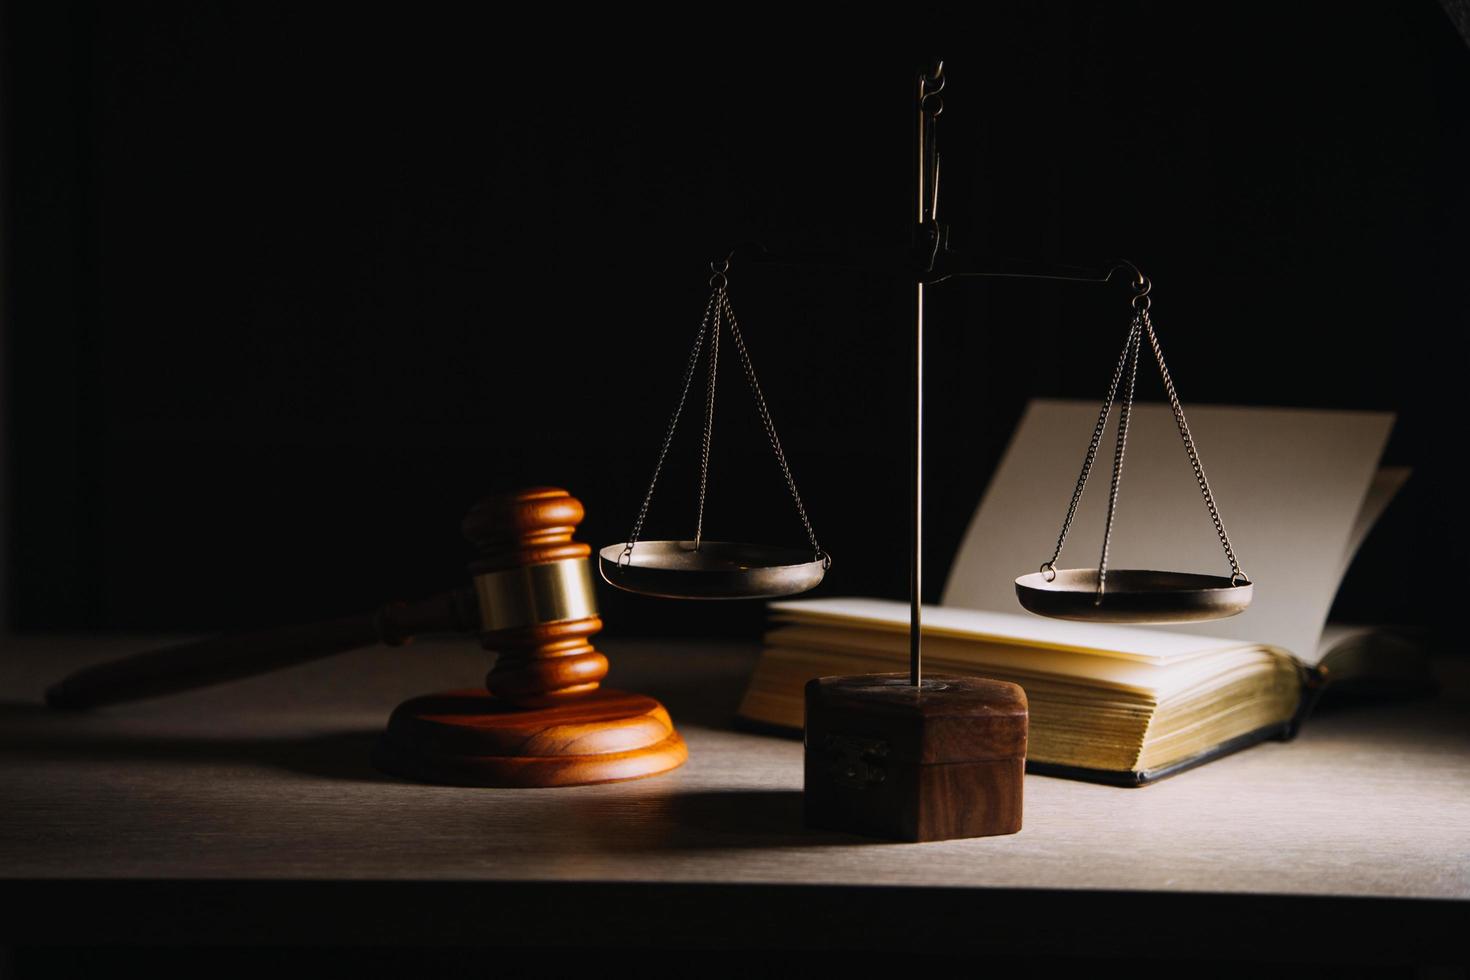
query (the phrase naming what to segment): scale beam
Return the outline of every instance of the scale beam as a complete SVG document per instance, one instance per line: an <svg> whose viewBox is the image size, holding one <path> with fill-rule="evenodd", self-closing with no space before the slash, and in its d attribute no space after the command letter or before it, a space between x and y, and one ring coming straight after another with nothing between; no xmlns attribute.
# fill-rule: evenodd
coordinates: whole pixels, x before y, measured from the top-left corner
<svg viewBox="0 0 1470 980"><path fill-rule="evenodd" d="M1135 283L1142 281L1142 274L1132 262L1120 259L1106 264L1083 266L977 256L943 249L933 252L921 246L898 250L774 252L759 243L743 243L730 250L726 259L732 266L739 262L798 268L821 268L887 275L914 283L934 284L958 278L1026 279L1101 284L1112 282L1117 273L1127 272Z"/></svg>

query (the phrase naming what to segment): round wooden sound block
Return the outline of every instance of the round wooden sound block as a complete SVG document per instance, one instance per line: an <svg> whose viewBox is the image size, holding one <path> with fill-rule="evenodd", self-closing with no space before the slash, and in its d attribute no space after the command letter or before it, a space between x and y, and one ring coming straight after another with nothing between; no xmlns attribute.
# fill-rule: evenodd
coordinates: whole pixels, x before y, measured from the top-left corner
<svg viewBox="0 0 1470 980"><path fill-rule="evenodd" d="M677 768L687 759L687 749L662 705L648 696L606 689L551 699L546 707L515 707L479 688L426 695L406 701L395 709L374 754L376 765L389 773L428 782L470 786L507 787L543 787L593 784L651 776Z"/></svg>

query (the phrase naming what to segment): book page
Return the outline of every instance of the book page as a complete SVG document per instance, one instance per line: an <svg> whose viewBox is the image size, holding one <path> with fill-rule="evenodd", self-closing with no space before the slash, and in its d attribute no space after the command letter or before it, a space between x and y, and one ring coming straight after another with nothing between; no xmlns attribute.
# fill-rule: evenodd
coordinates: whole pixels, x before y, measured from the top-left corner
<svg viewBox="0 0 1470 980"><path fill-rule="evenodd" d="M1407 467L1384 467L1376 471L1356 519L1340 564L1338 578L1340 582L1346 575L1357 552L1387 507L1411 476L1412 470Z"/></svg>
<svg viewBox="0 0 1470 980"><path fill-rule="evenodd" d="M929 636L926 630L925 658L931 672L942 674L954 671L969 672L1003 669L1013 675L1047 678L1102 689L1124 691L1160 700L1214 681L1231 669L1254 665L1277 654L1264 648L1248 645L1234 645L1163 664L1124 658L1094 656L1070 651L1005 643L988 643ZM766 635L766 647L814 651L843 662L843 672L851 672L848 662L859 656L871 656L885 670L899 671L907 667L908 646L905 634L878 632L870 629L792 623L778 626Z"/></svg>
<svg viewBox="0 0 1470 980"><path fill-rule="evenodd" d="M1166 630L1272 645L1312 662L1353 538L1353 532L1392 424L1392 415L1381 413L1186 405L1186 412L1202 463L1235 552L1255 585L1252 606L1237 617L1203 623L1170 625ZM1100 407L1084 402L1037 400L1030 404L963 539L943 593L943 605L1021 613L1014 589L1015 577L1034 571L1051 556ZM1168 405L1138 403L1134 409L1110 550L1109 567L1230 574ZM1112 459L1112 426L1104 440L1058 567L1096 567L1102 538ZM1085 628L1104 634L1115 627L1101 624Z"/></svg>

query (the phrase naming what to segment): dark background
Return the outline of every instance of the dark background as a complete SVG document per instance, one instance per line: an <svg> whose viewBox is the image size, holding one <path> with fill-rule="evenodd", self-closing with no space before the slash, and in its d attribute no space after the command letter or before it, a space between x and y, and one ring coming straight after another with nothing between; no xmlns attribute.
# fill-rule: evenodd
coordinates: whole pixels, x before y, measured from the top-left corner
<svg viewBox="0 0 1470 980"><path fill-rule="evenodd" d="M403 7L390 14L263 3L228 7L8 3L3 17L6 612L14 629L206 630L324 617L461 584L468 555L458 521L480 495L528 484L565 485L588 504L582 538L598 546L625 538L645 486L707 292L707 261L755 238L774 248L899 245L909 238L913 52L906 37L839 43L826 28L747 8L726 18L769 33L720 40L691 11L684 38L653 45L652 25L556 20L518 26ZM1153 276L1157 319L1185 402L1392 409L1400 417L1386 460L1415 466L1417 476L1363 552L1338 605L1353 616L1448 626L1468 555L1456 474L1463 449L1463 333L1470 319L1470 51L1435 0L1358 5L1010 4L965 9L984 21L907 17L948 60L941 213L957 249L1087 264L1127 255ZM812 520L835 560L825 592L906 595L909 288L870 275L741 267L731 292ZM929 601L1026 398L1099 397L1126 327L1125 291L1099 286L966 283L932 290L928 414ZM708 525L716 536L800 543L802 532L736 373L727 373L716 440ZM760 606L670 604L602 591L609 632L755 630ZM648 536L688 536L694 507L695 427L686 423L654 503ZM557 43L573 30L603 42L586 51Z"/></svg>

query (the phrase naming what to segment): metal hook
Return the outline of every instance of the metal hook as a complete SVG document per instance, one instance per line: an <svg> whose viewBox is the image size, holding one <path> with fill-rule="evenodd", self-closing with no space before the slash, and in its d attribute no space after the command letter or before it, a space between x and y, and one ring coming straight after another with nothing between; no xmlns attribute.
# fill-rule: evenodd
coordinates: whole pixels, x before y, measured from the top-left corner
<svg viewBox="0 0 1470 980"><path fill-rule="evenodd" d="M1144 313L1148 311L1151 305L1149 294L1151 290L1151 280L1140 274L1140 281L1134 283L1133 287L1135 294L1131 302L1133 309L1139 313Z"/></svg>
<svg viewBox="0 0 1470 980"><path fill-rule="evenodd" d="M719 268L716 268L716 264L713 260L709 264L712 274L709 280L709 285L712 289L723 290L728 287L728 278L727 274L730 266L730 260L734 253L733 249L723 261Z"/></svg>
<svg viewBox="0 0 1470 980"><path fill-rule="evenodd" d="M939 93L945 88L946 78L943 72L943 60L936 60L930 73L920 75L920 94L919 99L921 111L931 119L935 119L942 114L944 103Z"/></svg>
<svg viewBox="0 0 1470 980"><path fill-rule="evenodd" d="M1137 266L1129 260L1120 258L1115 260L1109 269L1104 281L1111 281L1113 274L1120 270L1126 270L1131 273L1132 280L1130 284L1136 289L1146 285L1148 280Z"/></svg>
<svg viewBox="0 0 1470 980"><path fill-rule="evenodd" d="M932 71L923 77L923 81L927 94L936 94L944 89L946 78L943 71L944 63L943 59L936 59L933 63Z"/></svg>
<svg viewBox="0 0 1470 980"><path fill-rule="evenodd" d="M1132 303L1133 309L1141 314L1150 308L1151 302L1149 295L1152 287L1151 280L1131 261L1124 259L1117 259L1109 270L1104 281L1111 281L1113 274L1120 270L1127 270L1131 275L1130 285L1134 292Z"/></svg>

